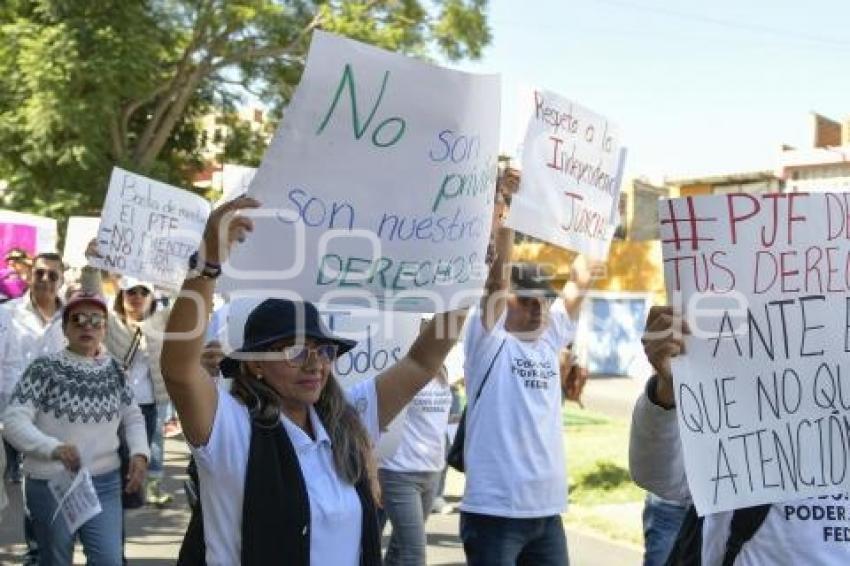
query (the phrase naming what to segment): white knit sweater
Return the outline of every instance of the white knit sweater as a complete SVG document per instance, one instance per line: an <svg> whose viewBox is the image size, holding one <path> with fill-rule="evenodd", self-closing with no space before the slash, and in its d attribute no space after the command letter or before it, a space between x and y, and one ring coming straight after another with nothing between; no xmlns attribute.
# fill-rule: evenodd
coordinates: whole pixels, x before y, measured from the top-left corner
<svg viewBox="0 0 850 566"><path fill-rule="evenodd" d="M62 463L51 458L54 449L62 444L73 444L79 449L83 465L95 476L120 468L118 426L123 422L127 442L131 455L138 454L150 458L143 417L133 398L132 392L118 364L108 355L94 358L82 357L67 350L63 351L36 359L27 369L15 388L10 402L3 416L5 438L25 455L24 470L27 475L37 479L49 479L62 470Z"/></svg>

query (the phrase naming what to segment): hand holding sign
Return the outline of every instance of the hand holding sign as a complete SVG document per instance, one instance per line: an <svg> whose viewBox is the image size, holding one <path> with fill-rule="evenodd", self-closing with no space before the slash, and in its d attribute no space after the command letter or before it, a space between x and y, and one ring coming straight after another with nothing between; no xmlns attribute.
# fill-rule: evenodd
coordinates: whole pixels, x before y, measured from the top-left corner
<svg viewBox="0 0 850 566"><path fill-rule="evenodd" d="M75 472L79 470L81 462L81 456L76 446L67 444L63 444L55 448L52 453L52 459L61 461L64 467L71 472Z"/></svg>
<svg viewBox="0 0 850 566"><path fill-rule="evenodd" d="M242 210L260 208L260 202L253 198L243 195L220 206L211 213L204 228L203 239L203 249L206 253L205 260L209 263L219 265L227 260L233 245L237 241L241 242L245 240L245 233L253 231L254 224L252 219L240 213Z"/></svg>
<svg viewBox="0 0 850 566"><path fill-rule="evenodd" d="M642 340L647 358L654 369L657 377L656 392L656 398L662 406L669 408L675 405L671 359L685 352L683 335L688 333L687 325L671 306L652 306L647 319L646 328Z"/></svg>

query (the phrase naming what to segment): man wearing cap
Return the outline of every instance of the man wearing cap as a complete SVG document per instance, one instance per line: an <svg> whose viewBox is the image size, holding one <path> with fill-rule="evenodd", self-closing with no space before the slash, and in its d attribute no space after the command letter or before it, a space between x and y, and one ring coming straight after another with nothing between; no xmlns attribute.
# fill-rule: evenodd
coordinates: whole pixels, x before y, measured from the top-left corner
<svg viewBox="0 0 850 566"><path fill-rule="evenodd" d="M530 263L510 265L514 232L501 226L496 233L493 263L479 311L471 314L464 343L468 400L464 452L466 480L461 510L460 532L469 566L525 564L563 566L568 564L567 544L560 514L566 510L567 491L561 417L562 395L559 372L559 352L573 340L582 292L590 282L589 270L583 257L576 258L571 279L560 293L551 287L552 272L544 266ZM510 169L499 183L501 192L519 179Z"/></svg>

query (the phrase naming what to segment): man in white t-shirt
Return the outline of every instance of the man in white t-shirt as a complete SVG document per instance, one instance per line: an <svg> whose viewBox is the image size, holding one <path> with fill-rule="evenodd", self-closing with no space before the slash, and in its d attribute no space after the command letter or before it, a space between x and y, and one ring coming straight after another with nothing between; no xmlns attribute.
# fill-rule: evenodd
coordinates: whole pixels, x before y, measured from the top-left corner
<svg viewBox="0 0 850 566"><path fill-rule="evenodd" d="M727 544L732 536L734 511L722 512L706 515L699 526L699 537L691 537L702 547L696 549L684 544L680 552L674 549L673 563L678 564L685 558L688 564L708 566L731 564L743 566L847 565L850 561L850 532L845 525L850 515L850 495L839 493L832 496L824 496L766 506L756 523L750 518L748 527L738 526L736 538L740 544ZM635 483L664 498L679 501L690 501L690 493L686 479L682 449L676 418L675 401L670 360L684 351L683 331L688 332L680 316L669 306L651 308L643 341L646 354L656 373L648 382L645 393L640 396L634 409L630 444L630 470ZM745 528L754 532L748 540L741 532Z"/></svg>
<svg viewBox="0 0 850 566"><path fill-rule="evenodd" d="M559 371L559 351L573 339L582 291L590 281L589 270L582 256L575 261L572 279L560 294L551 287L552 274L542 264L509 264L514 236L513 231L502 227L496 233L495 255L483 300L477 313L471 314L464 343L466 384L468 400L464 455L466 482L461 511L461 537L469 566L525 564L563 566L568 564L566 539L561 518L567 506L567 487L561 416L562 396Z"/></svg>

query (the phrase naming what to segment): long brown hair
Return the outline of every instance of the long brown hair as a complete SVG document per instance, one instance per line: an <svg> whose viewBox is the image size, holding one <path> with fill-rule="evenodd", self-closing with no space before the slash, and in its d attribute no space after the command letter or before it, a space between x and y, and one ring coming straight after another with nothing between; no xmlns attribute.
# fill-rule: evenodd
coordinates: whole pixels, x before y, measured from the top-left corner
<svg viewBox="0 0 850 566"><path fill-rule="evenodd" d="M330 371L325 385L314 407L330 438L335 468L340 477L353 485L364 479L369 480L374 496L378 498L376 464L371 441L355 409L348 403L340 385ZM240 370L234 380L231 393L247 407L252 417L273 425L279 421L281 412L280 407L281 399L277 391L266 382L252 375L246 364L242 362Z"/></svg>

